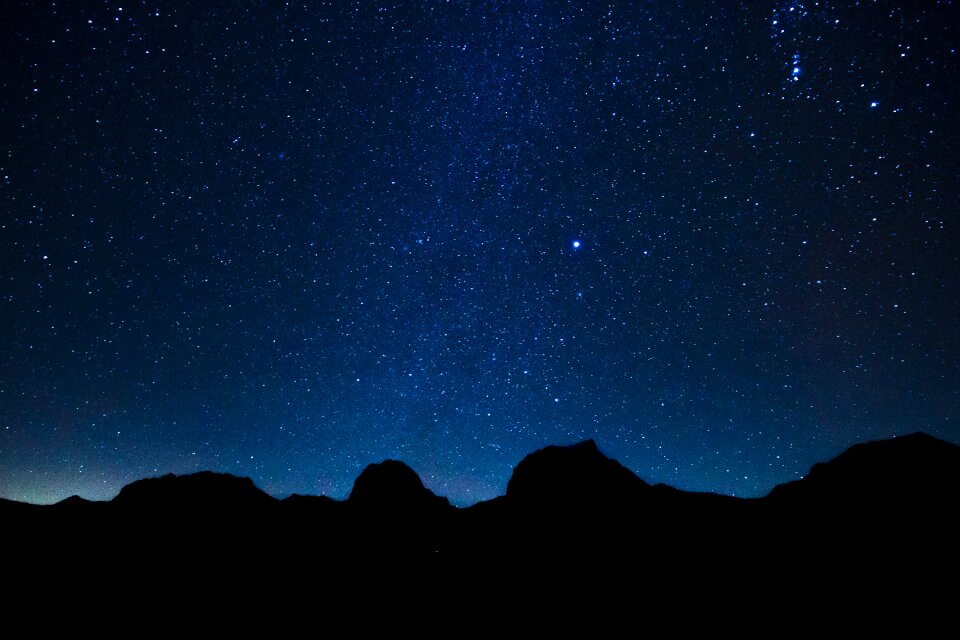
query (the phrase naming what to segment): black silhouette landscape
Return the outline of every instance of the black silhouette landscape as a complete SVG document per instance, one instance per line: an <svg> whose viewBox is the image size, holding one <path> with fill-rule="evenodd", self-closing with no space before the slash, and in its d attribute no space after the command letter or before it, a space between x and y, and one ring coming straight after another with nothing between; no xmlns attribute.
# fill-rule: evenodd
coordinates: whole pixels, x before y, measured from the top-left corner
<svg viewBox="0 0 960 640"><path fill-rule="evenodd" d="M681 491L662 484L651 485L601 452L593 441L544 448L527 456L516 467L504 496L459 509L425 488L417 474L403 462L390 460L366 467L346 500L296 495L279 500L258 489L250 479L210 472L142 479L127 486L110 502L91 502L75 496L48 507L3 500L0 509L8 549L18 550L11 561L36 566L43 562L86 564L130 572L162 572L174 567L242 567L264 571L334 570L380 561L481 568L543 562L598 571L627 566L642 566L646 576L681 576L692 570L706 576L755 575L782 582L833 570L840 565L863 581L878 572L900 576L955 567L959 533L956 514L960 489L960 447L921 433L855 446L833 460L815 466L804 479L775 487L765 498L747 499Z"/></svg>

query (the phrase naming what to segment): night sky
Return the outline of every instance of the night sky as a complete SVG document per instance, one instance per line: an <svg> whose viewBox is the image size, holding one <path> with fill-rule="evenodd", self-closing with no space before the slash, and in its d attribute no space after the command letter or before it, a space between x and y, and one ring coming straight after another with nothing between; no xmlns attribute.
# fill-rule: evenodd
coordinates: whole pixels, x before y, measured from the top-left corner
<svg viewBox="0 0 960 640"><path fill-rule="evenodd" d="M74 494L104 500L138 477L209 469L248 476L270 494L308 493L344 498L364 465L390 458L405 460L437 492L462 506L503 493L513 466L536 448L588 439L651 483L756 497L857 442L918 431L960 443L960 179L960 9L955 2L439 2L50 2L9 0L0 14L0 497L48 503Z"/></svg>

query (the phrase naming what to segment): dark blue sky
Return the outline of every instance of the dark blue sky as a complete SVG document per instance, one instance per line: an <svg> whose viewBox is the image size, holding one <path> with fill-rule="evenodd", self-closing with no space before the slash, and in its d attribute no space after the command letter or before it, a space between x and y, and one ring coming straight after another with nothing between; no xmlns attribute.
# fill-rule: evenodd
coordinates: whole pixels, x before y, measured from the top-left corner
<svg viewBox="0 0 960 640"><path fill-rule="evenodd" d="M856 442L921 430L960 443L958 182L960 46L956 2L630 2L7 2L0 15L0 458L0 497L46 503L74 494L105 499L139 476L208 469L246 475L275 496L296 492L344 497L364 465L394 457L408 462L435 491L462 505L503 493L512 467L534 448L589 438L648 481L743 496L758 496Z"/></svg>

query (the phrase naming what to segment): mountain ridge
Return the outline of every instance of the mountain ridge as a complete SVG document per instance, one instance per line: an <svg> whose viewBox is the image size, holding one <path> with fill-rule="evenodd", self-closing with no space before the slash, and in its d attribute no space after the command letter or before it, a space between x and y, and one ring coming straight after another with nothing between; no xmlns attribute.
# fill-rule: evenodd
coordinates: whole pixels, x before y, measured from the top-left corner
<svg viewBox="0 0 960 640"><path fill-rule="evenodd" d="M895 575L911 581L954 571L960 528L953 516L960 498L960 447L928 436L866 443L821 464L805 478L758 499L683 491L663 484L651 485L602 452L594 441L547 447L527 455L516 467L504 495L460 509L428 489L410 466L395 460L368 465L358 477L348 499L295 495L281 500L264 493L250 479L210 471L144 479L127 485L112 501L94 502L73 497L50 507L0 500L0 518L7 547L18 551L7 560L22 571L114 572L136 580L147 574L171 586L177 575L193 575L199 566L213 575L234 575L240 571L281 581L300 575L363 576L390 567L422 573L455 571L502 577L521 567L549 567L564 574L606 579L627 568L650 580L679 585L690 574L722 590L721 575L749 576L759 584L811 585L840 567L856 581ZM915 473L918 482L902 481Z"/></svg>
<svg viewBox="0 0 960 640"><path fill-rule="evenodd" d="M40 504L0 497L0 508L9 508L13 505L44 508L110 503L144 499L162 484L167 485L167 494L175 486L177 494L192 484L192 489L202 488L202 496L192 495L194 500L210 497L211 483L226 487L230 485L260 498L265 497L278 502L284 502L293 499L316 498L339 503L368 501L367 489L364 485L368 479L382 486L377 490L384 490L384 476L393 476L387 483L399 481L408 497L413 493L422 491L460 510L467 509L512 495L516 498L548 488L517 487L517 473L524 475L544 458L553 457L552 464L557 465L557 456L579 458L579 471L584 471L583 463L597 467L604 464L608 482L616 475L619 482L628 483L643 491L678 492L687 495L738 501L763 500L791 493L795 487L820 480L839 464L844 464L861 456L862 452L896 447L895 443L910 443L913 455L920 444L925 449L938 448L942 451L952 450L955 457L960 453L960 446L919 431L910 434L856 443L829 460L815 463L803 477L775 485L766 495L746 498L713 492L680 489L665 483L651 484L617 461L604 455L594 439L563 445L549 445L528 454L514 467L505 494L464 506L453 506L445 496L439 496L425 486L417 473L407 463L392 459L367 465L358 476L350 493L344 500L322 495L294 493L283 497L272 496L260 489L250 477L209 470L204 470L183 474L168 473L141 478L123 486L116 496L108 500L91 500L75 494L51 504ZM553 469L551 492L561 488L572 489L566 485L569 476ZM923 465L914 465L914 471L923 471ZM520 481L521 486L527 482L525 478ZM358 480L362 486L358 495ZM584 493L578 487L575 493ZM198 484L199 479L209 481Z"/></svg>

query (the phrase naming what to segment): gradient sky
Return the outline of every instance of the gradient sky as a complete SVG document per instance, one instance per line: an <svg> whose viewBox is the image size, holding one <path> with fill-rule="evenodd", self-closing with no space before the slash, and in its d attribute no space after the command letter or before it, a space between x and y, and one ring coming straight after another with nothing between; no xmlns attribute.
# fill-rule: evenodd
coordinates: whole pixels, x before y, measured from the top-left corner
<svg viewBox="0 0 960 640"><path fill-rule="evenodd" d="M9 0L0 11L0 483L0 497L47 503L75 494L104 500L140 476L208 469L246 475L275 496L296 492L344 498L364 465L391 457L407 461L433 490L462 505L502 494L515 463L538 447L589 439L648 481L742 496L758 496L857 442L921 430L960 443L960 240L958 7L956 2L547 2L53 2Z"/></svg>

